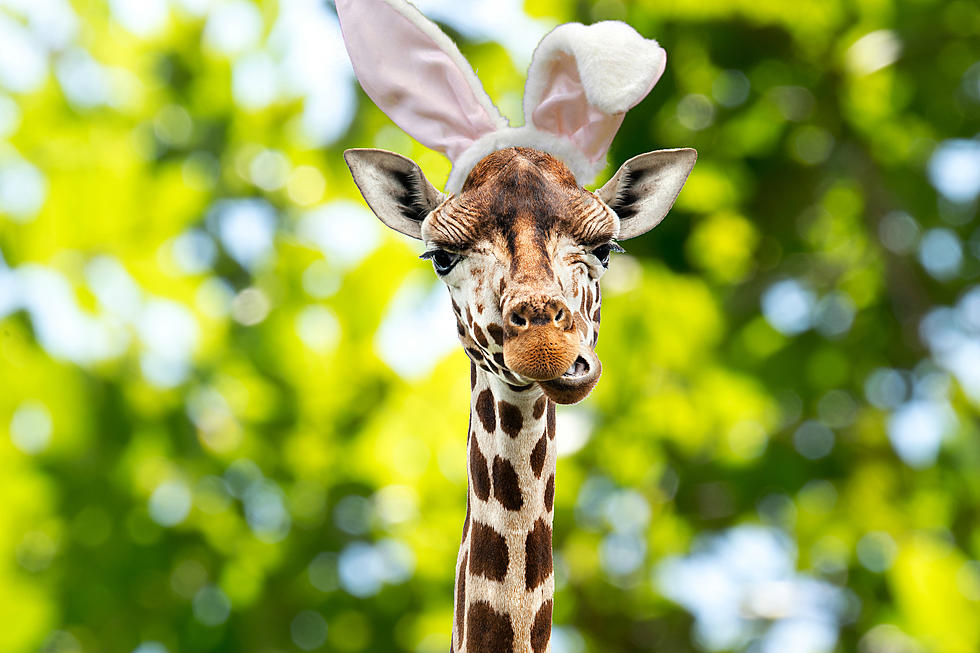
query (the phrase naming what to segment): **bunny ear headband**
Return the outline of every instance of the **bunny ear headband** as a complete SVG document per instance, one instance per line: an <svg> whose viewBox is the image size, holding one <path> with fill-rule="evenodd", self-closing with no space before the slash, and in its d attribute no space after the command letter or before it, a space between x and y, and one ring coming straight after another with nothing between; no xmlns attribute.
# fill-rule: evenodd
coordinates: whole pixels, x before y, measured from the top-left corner
<svg viewBox="0 0 980 653"><path fill-rule="evenodd" d="M590 184L605 166L606 153L628 109L639 103L651 90L665 70L666 54L656 41L645 39L624 22L608 21L586 26L579 23L562 24L545 36L535 50L528 72L523 106L526 125L512 128L490 99L469 63L465 60L455 43L436 25L405 0L335 0L343 36L356 75L366 94L402 129L425 146L444 153L454 164L445 188L448 193L459 193L471 169L486 155L511 146L525 146L550 153L567 163L580 185Z"/></svg>

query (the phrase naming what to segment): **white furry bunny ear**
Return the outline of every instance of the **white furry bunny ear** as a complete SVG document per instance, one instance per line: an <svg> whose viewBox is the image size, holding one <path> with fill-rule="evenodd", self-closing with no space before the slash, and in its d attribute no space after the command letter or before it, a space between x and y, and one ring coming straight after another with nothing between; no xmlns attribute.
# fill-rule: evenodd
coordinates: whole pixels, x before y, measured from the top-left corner
<svg viewBox="0 0 980 653"><path fill-rule="evenodd" d="M577 23L561 25L545 36L535 51L528 73L524 102L525 126L512 128L491 101L472 68L449 37L405 0L335 0L344 40L360 85L377 106L408 134L430 148L444 153L454 164L445 188L446 193L459 193L472 169L481 159L495 151L518 145L547 152L566 162L580 185L590 185L605 165L605 155L626 111L642 101L666 69L666 53L655 41L645 39L627 24L611 20L588 26Z"/></svg>
<svg viewBox="0 0 980 653"><path fill-rule="evenodd" d="M477 140L490 133L507 127L508 123L493 104L469 63L464 58L452 40L414 7L403 0L335 0L343 35L355 73L363 89L379 108L408 134L429 148L442 152L454 161Z"/></svg>
<svg viewBox="0 0 980 653"><path fill-rule="evenodd" d="M584 156L582 176L593 178L604 167L606 153L627 111L641 101L659 80L666 67L666 53L656 41L645 39L629 25L618 21L606 21L587 26L577 23L561 25L545 36L535 51L528 73L524 101L525 121L537 129L571 141Z"/></svg>

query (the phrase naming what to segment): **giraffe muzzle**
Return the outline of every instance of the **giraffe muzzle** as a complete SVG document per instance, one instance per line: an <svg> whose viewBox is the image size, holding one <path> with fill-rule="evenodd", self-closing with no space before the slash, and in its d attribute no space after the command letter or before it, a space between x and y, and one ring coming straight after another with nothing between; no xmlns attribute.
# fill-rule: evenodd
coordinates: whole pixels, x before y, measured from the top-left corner
<svg viewBox="0 0 980 653"><path fill-rule="evenodd" d="M577 331L559 329L549 325L532 325L515 335L505 338L503 349L504 360L507 368L523 377L537 381L555 379L574 367L579 354L579 335Z"/></svg>
<svg viewBox="0 0 980 653"><path fill-rule="evenodd" d="M549 295L532 295L524 299L508 304L503 311L505 316L503 354L505 363L510 370L526 378L536 380L547 380L557 378L574 366L579 350L579 338L571 311L563 300Z"/></svg>
<svg viewBox="0 0 980 653"><path fill-rule="evenodd" d="M562 375L554 379L538 381L539 385L547 396L553 401L560 404L572 404L583 400L595 386L601 374L601 363L598 357L592 349L583 343L574 361Z"/></svg>

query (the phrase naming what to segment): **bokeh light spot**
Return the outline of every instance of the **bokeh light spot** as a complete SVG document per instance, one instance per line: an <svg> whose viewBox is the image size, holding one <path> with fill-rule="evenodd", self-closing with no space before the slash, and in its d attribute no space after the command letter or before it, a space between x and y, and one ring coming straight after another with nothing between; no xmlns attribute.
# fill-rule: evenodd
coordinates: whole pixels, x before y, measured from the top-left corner
<svg viewBox="0 0 980 653"><path fill-rule="evenodd" d="M201 588L195 595L192 604L194 616L201 623L207 626L218 626L224 623L230 614L231 606L229 599L223 591L217 587L209 585Z"/></svg>
<svg viewBox="0 0 980 653"><path fill-rule="evenodd" d="M937 279L943 281L955 278L959 272L963 257L963 247L955 232L946 228L936 228L926 232L919 245L919 260L928 273Z"/></svg>
<svg viewBox="0 0 980 653"><path fill-rule="evenodd" d="M944 142L936 149L929 161L928 170L929 178L935 188L951 200L964 203L974 201L980 194L980 140L952 139Z"/></svg>
<svg viewBox="0 0 980 653"><path fill-rule="evenodd" d="M308 651L318 648L325 643L327 634L327 624L324 618L318 613L310 610L306 610L298 614L291 622L290 631L293 642L301 649Z"/></svg>
<svg viewBox="0 0 980 653"><path fill-rule="evenodd" d="M864 567L876 573L883 573L890 568L898 551L898 547L894 540L888 533L880 531L873 531L863 535L857 544L856 551L858 559Z"/></svg>
<svg viewBox="0 0 980 653"><path fill-rule="evenodd" d="M803 457L813 460L823 458L830 454L834 446L835 438L833 431L823 424L815 421L807 421L798 427L794 433L793 438L794 447Z"/></svg>
<svg viewBox="0 0 980 653"><path fill-rule="evenodd" d="M235 55L253 47L258 43L263 31L262 15L254 4L246 0L233 0L217 5L210 13L203 34L204 44L220 53L227 55Z"/></svg>
<svg viewBox="0 0 980 653"><path fill-rule="evenodd" d="M53 428L51 415L44 403L34 400L26 400L20 404L12 416L10 424L10 434L11 440L15 447L26 454L36 454L45 450L50 442Z"/></svg>
<svg viewBox="0 0 980 653"><path fill-rule="evenodd" d="M7 159L0 158L0 213L6 214L7 217L18 222L26 222L32 220L43 206L47 193L47 181L39 169L25 160L16 157Z"/></svg>
<svg viewBox="0 0 980 653"><path fill-rule="evenodd" d="M325 353L331 351L339 341L341 332L340 325L334 313L326 307L317 305L306 306L296 317L296 331L303 343L312 350L318 353Z"/></svg>
<svg viewBox="0 0 980 653"><path fill-rule="evenodd" d="M882 218L879 227L879 237L883 245L896 254L907 254L914 251L920 234L919 226L915 219L907 213L900 211L891 211Z"/></svg>
<svg viewBox="0 0 980 653"><path fill-rule="evenodd" d="M796 280L788 279L774 284L765 291L762 297L762 310L767 321L777 330L786 335L796 335L809 329L812 325L813 311L816 299L812 291Z"/></svg>
<svg viewBox="0 0 980 653"><path fill-rule="evenodd" d="M158 524L168 527L176 526L185 520L191 510L191 493L186 483L177 479L173 479L162 482L154 489L149 501L149 512L152 519Z"/></svg>

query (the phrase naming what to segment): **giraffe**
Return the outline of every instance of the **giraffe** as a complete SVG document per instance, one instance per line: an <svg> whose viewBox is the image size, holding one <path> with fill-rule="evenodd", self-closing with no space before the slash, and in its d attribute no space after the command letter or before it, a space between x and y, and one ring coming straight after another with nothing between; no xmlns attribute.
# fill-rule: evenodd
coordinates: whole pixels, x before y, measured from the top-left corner
<svg viewBox="0 0 980 653"><path fill-rule="evenodd" d="M488 154L473 167L458 193L440 193L409 158L374 148L348 150L344 155L355 181L370 208L387 226L425 243L424 255L448 288L462 346L470 360L471 403L467 442L467 503L461 543L456 564L451 653L544 653L550 651L554 582L552 538L556 464L556 405L580 402L593 390L602 370L595 351L600 321L600 280L621 240L641 235L658 224L672 206L697 158L693 149L660 150L631 158L600 190L587 191L562 161L548 153L525 147L508 147Z"/></svg>

